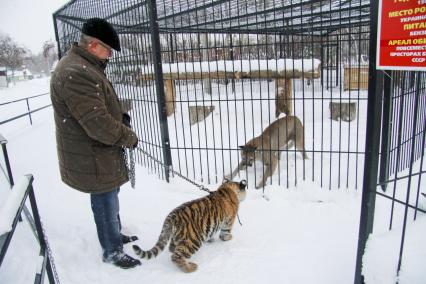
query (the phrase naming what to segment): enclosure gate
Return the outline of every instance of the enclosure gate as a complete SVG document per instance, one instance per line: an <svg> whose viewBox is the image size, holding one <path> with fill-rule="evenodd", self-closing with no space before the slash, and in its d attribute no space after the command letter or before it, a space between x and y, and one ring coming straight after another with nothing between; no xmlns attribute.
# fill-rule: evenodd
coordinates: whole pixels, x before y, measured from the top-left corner
<svg viewBox="0 0 426 284"><path fill-rule="evenodd" d="M424 161L425 156L426 114L426 72L390 71L384 72L376 71L375 99L369 100L369 117L368 122L367 137L371 137L370 150L366 152L361 220L356 283L363 283L361 268L362 258L367 240L371 233L382 232L389 230L400 230L401 236L399 244L395 244L395 248L399 248L396 277L399 273L401 268L407 227L410 220L416 220L418 213L426 213L426 211L420 207L421 199L426 197L425 192L426 184L422 176L426 173ZM375 226L375 231L372 231L376 214L383 214L383 207L388 208L389 218L388 227L382 228ZM379 210L375 209L376 203L382 204Z"/></svg>
<svg viewBox="0 0 426 284"><path fill-rule="evenodd" d="M400 232L399 243L393 242L394 248L398 250L397 256L394 260L397 268L395 272L395 283L398 283L404 256L404 249L405 245L414 246L406 240L411 236L406 234L410 219L415 221L419 213L426 213L425 208L420 208L420 199L426 197L425 193L426 183L422 177L426 172L424 163L425 153L426 127L426 71L381 71L375 70L376 55L377 22L378 2L373 2L372 9L370 51L369 84L369 90L367 128L367 135L369 139L366 150L363 187L363 191L357 260L355 276L355 284L364 283L364 275L362 266L367 240L377 234L392 230ZM389 224L384 228L374 224ZM380 218L382 222L375 222L375 218Z"/></svg>

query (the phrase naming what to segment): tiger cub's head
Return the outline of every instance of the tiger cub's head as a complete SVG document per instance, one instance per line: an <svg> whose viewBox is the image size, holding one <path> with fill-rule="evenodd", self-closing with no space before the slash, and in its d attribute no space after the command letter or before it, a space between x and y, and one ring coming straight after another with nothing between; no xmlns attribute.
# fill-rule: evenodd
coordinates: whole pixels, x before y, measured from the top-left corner
<svg viewBox="0 0 426 284"><path fill-rule="evenodd" d="M239 201L240 202L244 200L246 196L246 190L247 184L246 180L243 180L239 182L236 182L225 179L223 182L223 183L219 189L220 190L230 191L234 193L237 197Z"/></svg>

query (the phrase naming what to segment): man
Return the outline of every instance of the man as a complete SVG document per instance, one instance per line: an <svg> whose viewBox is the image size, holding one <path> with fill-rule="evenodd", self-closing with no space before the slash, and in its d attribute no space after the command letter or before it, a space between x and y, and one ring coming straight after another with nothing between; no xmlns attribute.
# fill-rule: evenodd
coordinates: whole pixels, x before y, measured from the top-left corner
<svg viewBox="0 0 426 284"><path fill-rule="evenodd" d="M58 157L61 176L63 182L75 189L91 194L91 205L97 229L98 236L103 252L103 261L113 264L121 268L131 268L141 264L139 260L134 259L123 252L123 244L136 240L137 236L126 236L121 234L118 194L120 186L128 181L128 175L123 154L123 147L131 148L136 147L138 140L137 136L130 128L130 117L123 113L116 94L104 71L113 49L120 51L119 37L113 27L107 21L97 18L91 18L84 23L79 43L74 43L69 51L60 61L57 65L51 79L51 97L55 120Z"/></svg>

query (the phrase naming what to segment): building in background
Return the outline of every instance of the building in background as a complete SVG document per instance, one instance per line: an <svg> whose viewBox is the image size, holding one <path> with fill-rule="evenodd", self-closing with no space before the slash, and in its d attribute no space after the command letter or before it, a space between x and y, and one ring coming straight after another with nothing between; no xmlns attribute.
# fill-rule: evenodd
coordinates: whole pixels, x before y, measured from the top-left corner
<svg viewBox="0 0 426 284"><path fill-rule="evenodd" d="M2 67L0 67L0 88L3 88L8 86L7 77L6 68Z"/></svg>

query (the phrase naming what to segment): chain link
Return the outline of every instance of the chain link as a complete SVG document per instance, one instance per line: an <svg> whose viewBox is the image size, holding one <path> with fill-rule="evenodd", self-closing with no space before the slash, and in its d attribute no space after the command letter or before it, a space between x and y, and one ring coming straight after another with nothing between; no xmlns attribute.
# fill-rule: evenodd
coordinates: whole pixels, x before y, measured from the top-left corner
<svg viewBox="0 0 426 284"><path fill-rule="evenodd" d="M124 148L123 150L123 154L126 166L128 171L128 175L131 185L131 186L134 190L135 186L135 167L134 150L130 148Z"/></svg>
<svg viewBox="0 0 426 284"><path fill-rule="evenodd" d="M129 173L129 177L131 184L131 186L134 190L135 186L135 177L136 179L135 171L135 167L134 150L130 148L129 149L129 155L130 163L129 167L130 167Z"/></svg>
<svg viewBox="0 0 426 284"><path fill-rule="evenodd" d="M172 165L166 165L162 162L154 157L150 154L142 149L138 147L136 149L141 152L154 161L159 164L167 170L168 170L174 174L192 184L197 187L201 190L211 193L211 191L207 188L202 185L195 182L183 175L173 169Z"/></svg>
<svg viewBox="0 0 426 284"><path fill-rule="evenodd" d="M45 242L48 255L55 280L55 282L56 284L60 284L59 278L58 275L54 261L53 255L50 247L47 235L45 232L42 222L41 221L41 226L44 237L44 240Z"/></svg>
<svg viewBox="0 0 426 284"><path fill-rule="evenodd" d="M200 190L208 192L210 194L212 193L209 189L205 187L201 184L199 184L184 176L178 172L173 169L172 165L166 165L162 162L154 157L150 154L139 147L135 148L135 149L141 152L154 161L159 164L167 170L168 170L174 174L192 184L200 189ZM237 216L239 224L242 226L242 224L239 217L239 215L237 212Z"/></svg>

